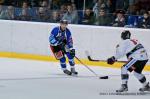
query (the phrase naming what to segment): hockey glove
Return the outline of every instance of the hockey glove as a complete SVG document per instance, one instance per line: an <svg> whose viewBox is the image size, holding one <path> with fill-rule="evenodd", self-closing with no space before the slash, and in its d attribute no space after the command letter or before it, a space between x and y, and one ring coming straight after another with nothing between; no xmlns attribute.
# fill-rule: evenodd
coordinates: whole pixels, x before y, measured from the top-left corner
<svg viewBox="0 0 150 99"><path fill-rule="evenodd" d="M111 57L107 59L107 64L110 64L111 65L115 63L115 61L116 61L114 56Z"/></svg>
<svg viewBox="0 0 150 99"><path fill-rule="evenodd" d="M62 41L62 42L59 46L63 52L67 52L65 50L66 44L66 40Z"/></svg>
<svg viewBox="0 0 150 99"><path fill-rule="evenodd" d="M75 55L75 49L71 49L70 52L70 54L74 59Z"/></svg>

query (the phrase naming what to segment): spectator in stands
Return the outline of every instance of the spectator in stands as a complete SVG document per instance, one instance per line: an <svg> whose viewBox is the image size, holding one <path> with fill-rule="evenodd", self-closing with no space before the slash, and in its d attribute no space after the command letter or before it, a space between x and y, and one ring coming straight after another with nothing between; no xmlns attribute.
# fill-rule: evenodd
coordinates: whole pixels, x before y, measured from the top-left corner
<svg viewBox="0 0 150 99"><path fill-rule="evenodd" d="M135 15L128 15L127 18L127 25L124 26L127 27L132 28L137 27L138 23L138 19L139 17Z"/></svg>
<svg viewBox="0 0 150 99"><path fill-rule="evenodd" d="M138 0L137 4L140 8L140 9L144 10L142 9L147 10L150 8L150 0Z"/></svg>
<svg viewBox="0 0 150 99"><path fill-rule="evenodd" d="M137 27L138 23L138 18L139 18L137 14L139 13L136 6L134 5L130 5L126 13L127 14L126 18L127 16L127 25L124 27L134 28L132 27Z"/></svg>
<svg viewBox="0 0 150 99"><path fill-rule="evenodd" d="M41 7L43 7L45 11L46 11L48 15L50 15L52 11L51 9L51 5L50 4L49 5L47 0L46 0L45 0L41 2ZM49 3L50 2L51 2L50 0Z"/></svg>
<svg viewBox="0 0 150 99"><path fill-rule="evenodd" d="M107 11L105 12L109 13L113 13L115 10L115 8L113 4L112 0L107 0L106 5L107 7Z"/></svg>
<svg viewBox="0 0 150 99"><path fill-rule="evenodd" d="M21 15L20 15L16 18L19 20L25 21L29 21L33 19L32 18L29 14L27 10L28 9L23 9Z"/></svg>
<svg viewBox="0 0 150 99"><path fill-rule="evenodd" d="M129 0L129 6L132 5L133 5L140 1L141 0Z"/></svg>
<svg viewBox="0 0 150 99"><path fill-rule="evenodd" d="M4 0L0 0L0 4L4 3Z"/></svg>
<svg viewBox="0 0 150 99"><path fill-rule="evenodd" d="M67 11L64 15L62 19L68 20L69 23L76 24L78 23L78 14L76 10L73 10L73 9L72 5L68 5L67 7Z"/></svg>
<svg viewBox="0 0 150 99"><path fill-rule="evenodd" d="M53 23L59 23L60 21L60 16L58 11L54 11L53 10L52 15L50 18L50 22Z"/></svg>
<svg viewBox="0 0 150 99"><path fill-rule="evenodd" d="M148 13L150 17L150 9L148 12Z"/></svg>
<svg viewBox="0 0 150 99"><path fill-rule="evenodd" d="M76 5L73 3L71 4L72 6L73 11L77 11Z"/></svg>
<svg viewBox="0 0 150 99"><path fill-rule="evenodd" d="M95 4L93 8L93 9L94 14L97 18L99 14L99 10L102 9L106 9L106 2L105 4L104 0L98 0Z"/></svg>
<svg viewBox="0 0 150 99"><path fill-rule="evenodd" d="M138 15L139 14L138 9L136 5L130 5L126 13L130 15Z"/></svg>
<svg viewBox="0 0 150 99"><path fill-rule="evenodd" d="M49 18L49 17L46 12L46 11L43 7L39 7L37 14L37 18L36 16L37 21L42 22L48 22Z"/></svg>
<svg viewBox="0 0 150 99"><path fill-rule="evenodd" d="M47 12L49 8L48 2L45 0L41 2L40 6L43 7Z"/></svg>
<svg viewBox="0 0 150 99"><path fill-rule="evenodd" d="M65 5L61 5L60 9L59 13L60 11L60 18L62 19L64 15L67 11L67 6Z"/></svg>
<svg viewBox="0 0 150 99"><path fill-rule="evenodd" d="M129 4L129 0L116 0L116 9L122 9L126 11L127 11Z"/></svg>
<svg viewBox="0 0 150 99"><path fill-rule="evenodd" d="M29 9L30 8L27 2L23 2L22 5L22 9Z"/></svg>
<svg viewBox="0 0 150 99"><path fill-rule="evenodd" d="M19 15L20 16L23 14L21 13L26 11L29 15L31 10L31 9L28 4L29 3L24 1L22 4L22 7L20 12Z"/></svg>
<svg viewBox="0 0 150 99"><path fill-rule="evenodd" d="M52 9L55 10L59 10L60 8L60 2L61 4L60 0L52 0L51 5Z"/></svg>
<svg viewBox="0 0 150 99"><path fill-rule="evenodd" d="M125 18L124 13L126 13L122 10L119 10L116 12L117 14L112 26L119 27L124 27L125 25Z"/></svg>
<svg viewBox="0 0 150 99"><path fill-rule="evenodd" d="M88 8L92 9L97 2L97 0L86 0L85 7ZM82 10L83 8L83 3L82 5ZM82 1L84 4L84 0Z"/></svg>
<svg viewBox="0 0 150 99"><path fill-rule="evenodd" d="M44 7L48 7L48 3L47 0L45 0L41 2L41 6Z"/></svg>
<svg viewBox="0 0 150 99"><path fill-rule="evenodd" d="M92 10L88 8L86 8L85 11L84 15L82 19L82 24L86 24L90 25L91 24L92 26L94 18Z"/></svg>
<svg viewBox="0 0 150 99"><path fill-rule="evenodd" d="M96 25L105 26L109 26L111 22L111 18L107 16L107 15L104 9L102 9L99 11L99 14L98 19L97 17L95 23Z"/></svg>
<svg viewBox="0 0 150 99"><path fill-rule="evenodd" d="M3 7L0 3L0 15L3 10Z"/></svg>
<svg viewBox="0 0 150 99"><path fill-rule="evenodd" d="M150 30L150 17L148 13L149 12L145 12L143 15L143 19L139 22L139 28L146 28L144 29L149 28Z"/></svg>
<svg viewBox="0 0 150 99"><path fill-rule="evenodd" d="M4 5L10 5L14 4L14 0L5 0L3 1Z"/></svg>
<svg viewBox="0 0 150 99"><path fill-rule="evenodd" d="M75 3L71 3L72 8L73 12L77 14L78 15L78 11L76 7ZM78 18L79 18L80 17L78 17Z"/></svg>
<svg viewBox="0 0 150 99"><path fill-rule="evenodd" d="M72 9L75 13L78 13L75 3L71 3Z"/></svg>
<svg viewBox="0 0 150 99"><path fill-rule="evenodd" d="M7 9L2 11L0 15L0 19L12 20L15 19L14 7L12 6L8 6Z"/></svg>

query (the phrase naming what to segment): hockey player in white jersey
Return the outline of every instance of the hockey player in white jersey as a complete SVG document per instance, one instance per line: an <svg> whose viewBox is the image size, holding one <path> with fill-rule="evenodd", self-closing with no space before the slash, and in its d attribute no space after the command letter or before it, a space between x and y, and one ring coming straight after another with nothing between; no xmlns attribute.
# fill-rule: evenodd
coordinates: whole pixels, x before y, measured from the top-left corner
<svg viewBox="0 0 150 99"><path fill-rule="evenodd" d="M126 30L121 33L122 42L119 43L116 47L116 54L113 56L107 59L107 63L112 65L113 64L119 59L124 56L126 55L128 60L128 62L124 64L121 68L121 74L122 84L120 89L115 91L117 92L121 92L128 91L128 77L129 79L128 71L131 72L133 72L134 76L139 80L139 82L144 86L138 90L141 91L150 91L150 89L149 82L146 81L146 77L142 74L142 70L143 70L145 66L148 61L148 57L147 53L145 49L141 43L139 43L139 41L134 39L130 39L131 35L130 31Z"/></svg>

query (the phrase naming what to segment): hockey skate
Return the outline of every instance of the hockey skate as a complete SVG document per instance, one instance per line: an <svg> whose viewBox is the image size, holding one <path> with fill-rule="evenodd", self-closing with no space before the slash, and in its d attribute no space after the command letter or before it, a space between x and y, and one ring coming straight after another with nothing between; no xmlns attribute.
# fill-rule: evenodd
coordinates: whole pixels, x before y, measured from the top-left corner
<svg viewBox="0 0 150 99"><path fill-rule="evenodd" d="M70 71L66 69L67 70L63 70L64 73L68 75L72 75L72 71L71 73Z"/></svg>
<svg viewBox="0 0 150 99"><path fill-rule="evenodd" d="M77 75L79 73L75 71L75 68L71 68L71 71L72 75Z"/></svg>
<svg viewBox="0 0 150 99"><path fill-rule="evenodd" d="M148 81L147 85L142 88L141 88L138 90L142 92L146 91L150 91L150 88L149 83Z"/></svg>
<svg viewBox="0 0 150 99"><path fill-rule="evenodd" d="M127 84L122 84L120 89L118 90L115 91L117 92L124 92L128 91L128 87Z"/></svg>

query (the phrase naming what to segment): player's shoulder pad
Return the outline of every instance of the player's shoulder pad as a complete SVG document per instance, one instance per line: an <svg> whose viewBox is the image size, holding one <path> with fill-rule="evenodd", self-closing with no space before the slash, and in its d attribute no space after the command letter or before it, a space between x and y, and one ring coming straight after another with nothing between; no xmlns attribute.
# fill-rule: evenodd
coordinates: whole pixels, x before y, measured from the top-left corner
<svg viewBox="0 0 150 99"><path fill-rule="evenodd" d="M70 31L67 27L66 30L66 31Z"/></svg>
<svg viewBox="0 0 150 99"><path fill-rule="evenodd" d="M57 27L54 27L53 30L58 31L59 29L58 25Z"/></svg>
<svg viewBox="0 0 150 99"><path fill-rule="evenodd" d="M124 40L122 42L124 43L128 43L132 41L129 39Z"/></svg>
<svg viewBox="0 0 150 99"><path fill-rule="evenodd" d="M122 46L126 46L130 45L131 42L130 39L125 39L127 40L124 40L118 45Z"/></svg>
<svg viewBox="0 0 150 99"><path fill-rule="evenodd" d="M67 28L66 27L66 32L69 33L71 33L69 29Z"/></svg>
<svg viewBox="0 0 150 99"><path fill-rule="evenodd" d="M52 33L57 34L59 30L59 27L55 27L54 29L53 27Z"/></svg>

